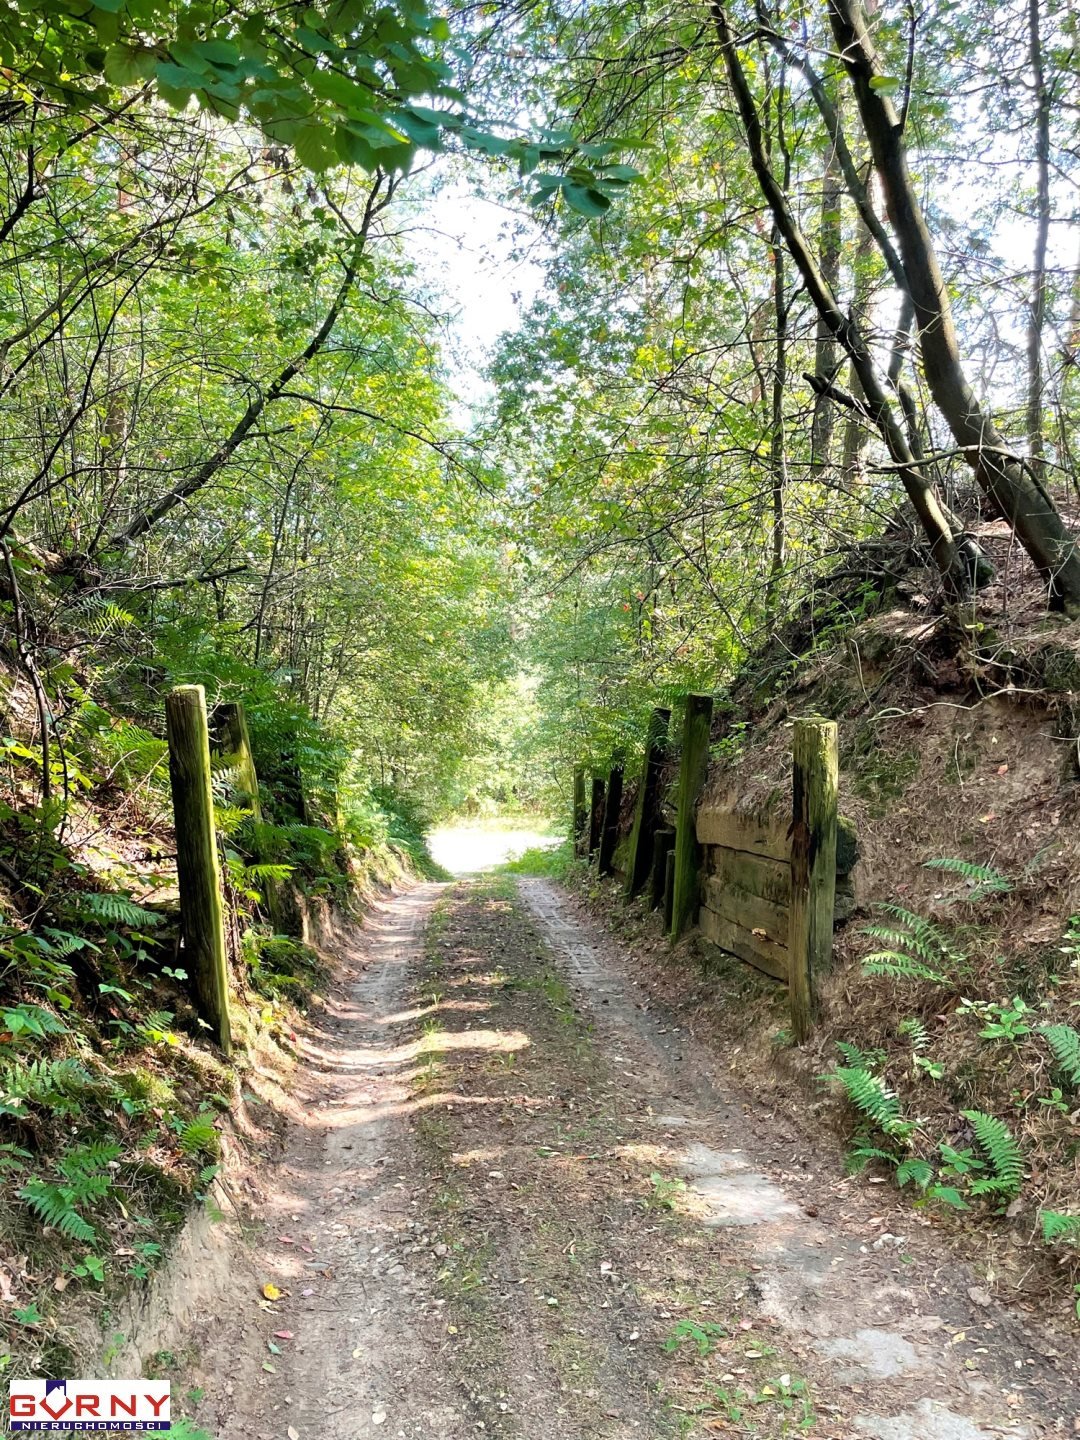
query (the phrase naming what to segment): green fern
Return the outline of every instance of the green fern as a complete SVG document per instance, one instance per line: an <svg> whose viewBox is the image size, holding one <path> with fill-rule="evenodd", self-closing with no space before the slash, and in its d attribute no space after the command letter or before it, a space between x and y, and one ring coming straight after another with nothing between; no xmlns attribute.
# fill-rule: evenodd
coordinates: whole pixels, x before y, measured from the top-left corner
<svg viewBox="0 0 1080 1440"><path fill-rule="evenodd" d="M1040 1219L1043 1239L1047 1244L1064 1243L1080 1245L1080 1216L1047 1210L1041 1210Z"/></svg>
<svg viewBox="0 0 1080 1440"><path fill-rule="evenodd" d="M899 951L878 951L863 958L862 965L863 973L867 976L885 976L890 978L918 980L936 984L944 984L948 978L941 971L927 965L911 956Z"/></svg>
<svg viewBox="0 0 1080 1440"><path fill-rule="evenodd" d="M885 1052L877 1048L865 1051L852 1042L842 1041L837 1041L836 1046L849 1067L870 1070L883 1064L885 1059Z"/></svg>
<svg viewBox="0 0 1080 1440"><path fill-rule="evenodd" d="M871 1161L879 1160L890 1165L897 1165L898 1157L895 1153L869 1143L858 1143L845 1156L845 1171L849 1176L860 1175Z"/></svg>
<svg viewBox="0 0 1080 1440"><path fill-rule="evenodd" d="M1040 1032L1047 1040L1059 1067L1072 1086L1080 1088L1080 1032L1065 1024L1039 1026Z"/></svg>
<svg viewBox="0 0 1080 1440"><path fill-rule="evenodd" d="M934 1172L930 1163L924 1159L913 1157L902 1162L898 1167L896 1173L897 1184L902 1187L912 1180L920 1190L925 1190L932 1180Z"/></svg>
<svg viewBox="0 0 1080 1440"><path fill-rule="evenodd" d="M181 1128L178 1133L178 1146L185 1155L197 1155L202 1153L217 1155L220 1145L220 1136L211 1119L203 1115L199 1115Z"/></svg>
<svg viewBox="0 0 1080 1440"><path fill-rule="evenodd" d="M841 1067L836 1068L829 1078L834 1079L842 1085L849 1100L863 1115L885 1134L895 1138L907 1138L913 1128L910 1122L903 1119L899 1100L895 1093L888 1091L882 1079L873 1075L864 1067Z"/></svg>
<svg viewBox="0 0 1080 1440"><path fill-rule="evenodd" d="M924 1023L916 1018L904 1019L898 1028L898 1033L910 1039L913 1051L917 1054L921 1054L929 1047L930 1041L929 1034Z"/></svg>
<svg viewBox="0 0 1080 1440"><path fill-rule="evenodd" d="M68 912L73 918L91 921L102 926L121 926L134 929L149 929L161 924L161 915L134 902L127 896L112 892L85 891L74 897Z"/></svg>
<svg viewBox="0 0 1080 1440"><path fill-rule="evenodd" d="M67 1058L60 1060L38 1059L27 1064L17 1063L0 1068L0 1114L21 1115L29 1104L41 1106L54 1114L69 1115L78 1113L84 1101L91 1099L112 1098L118 1091L114 1083L107 1078L95 1076L78 1060Z"/></svg>
<svg viewBox="0 0 1080 1440"><path fill-rule="evenodd" d="M971 1181L970 1188L972 1195L996 1195L1010 1199L1019 1194L1023 1180L1024 1159L1018 1144L1005 1124L997 1118L975 1110L961 1112L972 1127L979 1145L987 1157L994 1173Z"/></svg>
<svg viewBox="0 0 1080 1440"><path fill-rule="evenodd" d="M877 908L889 918L889 922L876 922L862 927L861 933L887 947L867 955L861 963L865 975L918 980L936 984L945 984L948 978L946 970L962 962L965 956L955 949L949 936L943 929L927 919L899 905L885 904Z"/></svg>
<svg viewBox="0 0 1080 1440"><path fill-rule="evenodd" d="M977 864L952 857L942 857L925 862L925 868L949 872L961 876L972 888L967 898L973 902L992 894L1007 894L1014 888L1013 883L1006 875L992 867Z"/></svg>
<svg viewBox="0 0 1080 1440"><path fill-rule="evenodd" d="M76 1147L68 1152L56 1163L61 1180L49 1181L34 1176L18 1192L19 1196L39 1217L44 1225L71 1239L87 1244L94 1244L98 1235L81 1210L101 1202L109 1193L114 1182L106 1167L121 1154L121 1147L110 1141Z"/></svg>

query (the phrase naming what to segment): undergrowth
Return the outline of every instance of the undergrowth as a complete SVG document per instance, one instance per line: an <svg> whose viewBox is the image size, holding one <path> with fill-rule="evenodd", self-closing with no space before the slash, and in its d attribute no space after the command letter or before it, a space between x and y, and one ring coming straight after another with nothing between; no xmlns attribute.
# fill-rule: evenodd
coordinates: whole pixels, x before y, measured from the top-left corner
<svg viewBox="0 0 1080 1440"><path fill-rule="evenodd" d="M891 1002L875 1006L876 1025L861 1028L860 1039L835 1041L842 1061L824 1076L842 1092L857 1118L848 1164L853 1172L872 1164L889 1170L900 1187L912 1189L918 1205L1019 1222L1036 1235L1073 1287L1080 1282L1080 1140L1080 964L1077 941L1080 921L1072 920L1060 944L1022 964L1001 949L1002 907L1019 887L1017 881L993 867L947 858L927 866L953 879L953 887L940 895L932 918L891 902L877 906L877 917L861 928L872 947L860 962L866 979L891 986Z"/></svg>

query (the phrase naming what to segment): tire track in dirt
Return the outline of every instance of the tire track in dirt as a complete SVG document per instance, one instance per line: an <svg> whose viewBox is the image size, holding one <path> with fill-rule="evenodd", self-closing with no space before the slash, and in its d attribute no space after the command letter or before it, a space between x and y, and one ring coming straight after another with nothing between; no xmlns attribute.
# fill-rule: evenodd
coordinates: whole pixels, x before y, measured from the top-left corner
<svg viewBox="0 0 1080 1440"><path fill-rule="evenodd" d="M413 1240L418 1231L418 1203L402 1163L409 1151L408 1122L420 1052L407 1000L427 918L442 886L424 885L375 905L363 927L346 938L341 975L325 1011L298 1035L300 1060L285 1153L265 1179L264 1232L239 1263L232 1294L195 1342L207 1395L198 1414L224 1440L359 1440L385 1435L447 1440L474 1432L466 1404L437 1356L445 1337L432 1309L428 1277L413 1265ZM280 1300L259 1302L259 1289L269 1281L283 1292Z"/></svg>
<svg viewBox="0 0 1080 1440"><path fill-rule="evenodd" d="M661 1128L691 1137L674 1158L701 1208L702 1223L730 1231L752 1268L761 1312L780 1324L790 1344L802 1353L819 1390L850 1416L843 1434L889 1440L990 1440L1004 1434L1022 1437L1080 1433L1080 1404L1065 1336L1060 1348L996 1304L974 1308L957 1302L965 1284L929 1285L926 1277L949 1268L948 1257L926 1253L931 1242L920 1235L880 1235L871 1245L850 1233L867 1229L831 1223L821 1181L812 1172L792 1169L792 1147L754 1127L744 1104L716 1074L716 1058L672 1023L644 1009L611 941L576 913L567 896L548 881L522 880L520 892L594 1015L599 1032L632 1085L648 1094ZM845 1211L868 1211L861 1195L845 1194Z"/></svg>

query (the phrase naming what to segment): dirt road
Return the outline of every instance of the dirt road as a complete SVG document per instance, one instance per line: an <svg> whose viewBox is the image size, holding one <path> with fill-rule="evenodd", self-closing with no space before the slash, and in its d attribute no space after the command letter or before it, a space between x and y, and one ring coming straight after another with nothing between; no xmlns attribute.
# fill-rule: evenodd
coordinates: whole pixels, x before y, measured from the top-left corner
<svg viewBox="0 0 1080 1440"><path fill-rule="evenodd" d="M451 887L423 886L378 908L346 956L339 989L323 1019L303 1036L297 1110L283 1160L266 1179L267 1211L221 1314L206 1318L196 1339L204 1396L196 1418L222 1440L350 1440L373 1435L452 1440L483 1434L514 1440L642 1440L718 1434L892 1440L976 1440L1080 1433L1080 1405L1071 1340L1030 1329L991 1300L890 1191L845 1179L815 1157L813 1134L799 1135L733 1091L725 1064L644 1003L615 948L546 880L485 879ZM282 1293L259 1306L258 1287L268 1282Z"/></svg>

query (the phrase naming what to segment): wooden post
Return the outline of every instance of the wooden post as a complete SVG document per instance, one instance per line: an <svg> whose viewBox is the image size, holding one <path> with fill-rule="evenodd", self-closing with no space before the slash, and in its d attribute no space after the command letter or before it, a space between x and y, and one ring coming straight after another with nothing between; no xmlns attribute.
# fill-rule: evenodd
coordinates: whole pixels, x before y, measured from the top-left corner
<svg viewBox="0 0 1080 1440"><path fill-rule="evenodd" d="M211 719L215 753L225 762L232 773L239 803L250 810L254 829L253 856L256 863L267 863L268 858L258 839L258 826L263 822L258 781L243 702L224 702L215 707ZM280 886L276 880L268 878L259 882L265 896L267 914L276 933L283 930L283 908Z"/></svg>
<svg viewBox="0 0 1080 1440"><path fill-rule="evenodd" d="M203 1016L216 1035L225 1054L231 1053L228 973L219 868L213 810L208 729L204 688L196 685L178 686L165 698L170 776L174 811L182 929L186 959L191 968L197 1001Z"/></svg>
<svg viewBox="0 0 1080 1440"><path fill-rule="evenodd" d="M621 753L613 757L608 781L598 860L598 873L602 876L613 873L613 859L618 840L618 830L623 789L624 769Z"/></svg>
<svg viewBox="0 0 1080 1440"><path fill-rule="evenodd" d="M789 954L789 988L793 1033L800 1044L810 1035L816 1007L816 975L827 968L832 954L836 874L838 743L836 722L814 717L795 720L793 743L793 804Z"/></svg>
<svg viewBox="0 0 1080 1440"><path fill-rule="evenodd" d="M700 878L700 849L696 836L696 806L705 782L710 747L713 700L711 696L692 694L686 696L682 739L675 846L675 865L672 919L669 932L672 940L677 941L694 922L699 902Z"/></svg>
<svg viewBox="0 0 1080 1440"><path fill-rule="evenodd" d="M574 768L573 785L573 849L575 855L583 855L588 837L588 815L586 803L585 774L584 766L579 765Z"/></svg>
<svg viewBox="0 0 1080 1440"><path fill-rule="evenodd" d="M655 910L663 907L667 870L667 862L674 846L675 832L673 828L667 827L656 830L654 837L653 856L650 884L650 909Z"/></svg>
<svg viewBox="0 0 1080 1440"><path fill-rule="evenodd" d="M673 921L674 896L675 890L675 870L676 862L674 844L667 852L664 865L663 908L663 922L665 933L670 933Z"/></svg>
<svg viewBox="0 0 1080 1440"><path fill-rule="evenodd" d="M659 810L659 789L666 748L670 711L663 708L655 708L650 718L646 739L646 748L641 780L636 801L634 822L629 847L625 889L628 898L633 898L644 888L652 867L655 833Z"/></svg>
<svg viewBox="0 0 1080 1440"><path fill-rule="evenodd" d="M603 821L605 793L605 782L602 777L594 776L592 780L591 805L589 820L589 831L588 852L590 859L595 855L599 848Z"/></svg>

